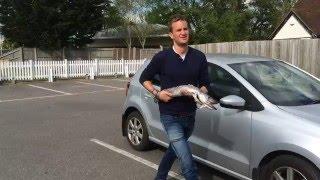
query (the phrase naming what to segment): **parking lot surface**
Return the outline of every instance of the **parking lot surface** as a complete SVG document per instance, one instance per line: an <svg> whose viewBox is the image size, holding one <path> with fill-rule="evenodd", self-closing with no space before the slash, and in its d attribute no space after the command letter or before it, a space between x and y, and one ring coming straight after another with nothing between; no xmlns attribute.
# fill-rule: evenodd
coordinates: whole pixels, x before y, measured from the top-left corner
<svg viewBox="0 0 320 180"><path fill-rule="evenodd" d="M121 117L122 107L125 97L125 88L126 80L120 79L103 79L89 80L78 79L74 80L62 80L51 83L38 81L32 82L23 82L16 84L0 85L0 179L11 180L19 179L34 180L57 179L80 180L84 179L97 180L103 179L118 180L151 180L155 175L157 166L160 161L165 149L160 147L156 147L150 151L138 152L131 148L121 133ZM235 179L198 163L201 180L235 180ZM179 167L176 162L171 172L171 179L181 179Z"/></svg>

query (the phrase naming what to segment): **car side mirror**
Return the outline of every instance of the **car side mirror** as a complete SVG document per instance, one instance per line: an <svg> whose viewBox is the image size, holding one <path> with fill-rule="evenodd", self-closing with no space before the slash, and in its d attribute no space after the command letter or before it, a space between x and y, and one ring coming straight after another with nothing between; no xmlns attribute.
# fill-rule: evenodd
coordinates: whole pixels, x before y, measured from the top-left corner
<svg viewBox="0 0 320 180"><path fill-rule="evenodd" d="M243 109L245 105L245 100L242 98L238 96L234 95L231 95L224 97L220 99L220 106L222 107L234 109Z"/></svg>

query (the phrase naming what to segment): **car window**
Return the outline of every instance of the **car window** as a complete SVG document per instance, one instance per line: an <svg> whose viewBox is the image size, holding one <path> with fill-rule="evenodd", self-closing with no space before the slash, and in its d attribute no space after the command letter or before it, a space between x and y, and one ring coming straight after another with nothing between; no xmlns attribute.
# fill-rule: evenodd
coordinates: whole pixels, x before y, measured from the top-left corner
<svg viewBox="0 0 320 180"><path fill-rule="evenodd" d="M218 66L213 64L209 64L208 68L209 78L209 95L218 100L219 100L224 97L230 95L236 95L242 98L246 101L245 108L246 110L255 111L260 111L264 109L260 102L253 96L251 92L246 89L243 85L228 72L224 69Z"/></svg>
<svg viewBox="0 0 320 180"><path fill-rule="evenodd" d="M209 78L210 84L209 91L209 95L210 95L219 100L223 97L230 95L235 95L240 96L240 84L232 75L222 68L216 65L210 64L208 67Z"/></svg>
<svg viewBox="0 0 320 180"><path fill-rule="evenodd" d="M310 76L302 71L280 61L260 61L256 62L252 62L240 63L229 65L243 77L253 86L265 97L272 103L276 105L285 106L296 106L312 104L316 104L320 103L320 82L316 79Z"/></svg>

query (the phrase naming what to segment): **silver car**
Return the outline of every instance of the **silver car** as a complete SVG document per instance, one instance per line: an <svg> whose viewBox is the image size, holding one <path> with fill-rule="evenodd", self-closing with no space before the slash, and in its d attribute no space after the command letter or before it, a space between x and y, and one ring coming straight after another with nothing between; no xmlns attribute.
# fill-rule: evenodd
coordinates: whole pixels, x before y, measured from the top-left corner
<svg viewBox="0 0 320 180"><path fill-rule="evenodd" d="M209 95L218 100L217 110L212 110L205 108L198 109L196 113L196 122L193 134L189 139L194 157L198 161L232 176L242 179L277 180L320 180L320 83L319 79L296 67L279 60L245 55L228 55L218 54L216 55L207 55L210 84ZM122 126L123 134L134 149L139 150L144 150L150 147L151 142L168 147L168 143L166 135L159 119L159 113L157 101L139 82L139 76L148 63L148 60L136 73L131 80L122 115ZM154 85L159 88L160 76L155 76L153 80Z"/></svg>

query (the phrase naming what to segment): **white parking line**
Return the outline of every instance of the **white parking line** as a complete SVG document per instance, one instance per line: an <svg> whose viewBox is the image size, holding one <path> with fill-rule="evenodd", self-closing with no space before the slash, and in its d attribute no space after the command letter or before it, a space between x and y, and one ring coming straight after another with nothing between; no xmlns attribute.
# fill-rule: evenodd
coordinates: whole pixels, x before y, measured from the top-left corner
<svg viewBox="0 0 320 180"><path fill-rule="evenodd" d="M112 86L98 84L94 83L90 83L82 82L78 81L77 83L85 84L90 85L98 86L111 88L121 90L126 89L124 88L123 88Z"/></svg>
<svg viewBox="0 0 320 180"><path fill-rule="evenodd" d="M71 95L71 93L69 93L61 91L56 90L43 87L29 84L27 85L33 87L46 90L60 93L67 95Z"/></svg>
<svg viewBox="0 0 320 180"><path fill-rule="evenodd" d="M90 85L74 85L70 87L74 88L85 87L90 87Z"/></svg>
<svg viewBox="0 0 320 180"><path fill-rule="evenodd" d="M4 100L0 101L0 103L7 102L22 101L27 100L42 99L51 98L63 96L69 96L65 94L60 94L62 95L56 95L46 96L42 96L34 97L24 98L12 99Z"/></svg>
<svg viewBox="0 0 320 180"><path fill-rule="evenodd" d="M0 103L9 102L19 101L30 100L42 99L58 97L67 96L74 96L86 94L95 94L103 92L111 92L116 91L116 92L119 90L103 90L99 91L93 91L78 93L69 94L53 95L45 96L31 97L27 98L13 99L4 100L0 100Z"/></svg>
<svg viewBox="0 0 320 180"><path fill-rule="evenodd" d="M158 165L151 162L140 157L123 150L118 148L114 146L101 141L96 139L90 139L90 141L100 145L109 149L113 151L123 155L134 160L152 168L156 170L158 169ZM179 180L184 180L184 178L178 174L170 170L169 175L170 176Z"/></svg>

